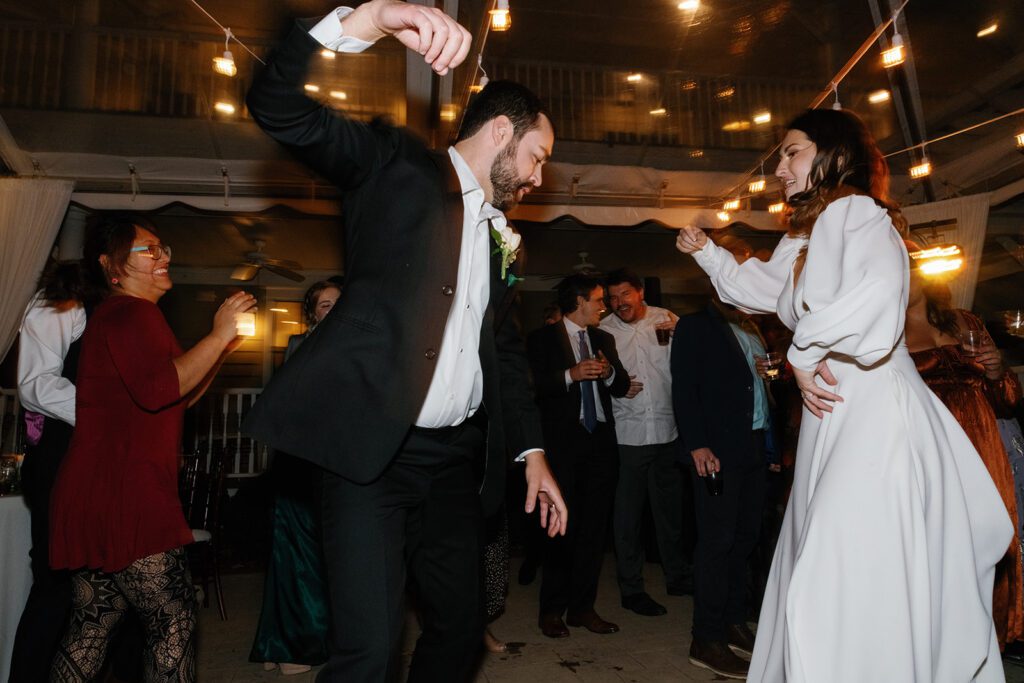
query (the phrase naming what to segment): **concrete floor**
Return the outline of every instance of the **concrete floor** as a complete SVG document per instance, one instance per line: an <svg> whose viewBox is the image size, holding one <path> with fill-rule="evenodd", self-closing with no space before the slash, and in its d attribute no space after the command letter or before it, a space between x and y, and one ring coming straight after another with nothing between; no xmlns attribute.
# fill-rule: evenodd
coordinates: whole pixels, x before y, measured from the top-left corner
<svg viewBox="0 0 1024 683"><path fill-rule="evenodd" d="M527 683L622 683L679 683L725 679L691 665L687 660L692 612L692 597L667 597L659 567L648 564L645 573L649 594L668 608L668 614L660 617L641 617L621 608L611 555L606 560L596 609L603 617L620 625L620 633L602 636L574 628L569 639L553 640L543 636L536 625L538 580L525 588L514 581L520 560L512 559L512 583L506 613L491 626L493 634L514 646L512 654L486 655L475 682L480 683L518 682ZM263 672L262 665L247 662L260 609L263 574L235 574L224 577L229 621L220 622L215 604L200 611L198 672L201 683L250 683L283 680L279 671ZM410 619L403 648L406 660L411 652L417 635L415 621ZM1007 682L1024 683L1024 668L1006 663ZM285 678L290 683L313 683L315 671Z"/></svg>

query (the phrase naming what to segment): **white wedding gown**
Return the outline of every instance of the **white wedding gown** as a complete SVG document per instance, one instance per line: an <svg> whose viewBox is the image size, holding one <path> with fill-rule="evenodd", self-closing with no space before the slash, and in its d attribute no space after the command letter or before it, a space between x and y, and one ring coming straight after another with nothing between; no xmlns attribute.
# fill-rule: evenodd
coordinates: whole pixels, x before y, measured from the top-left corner
<svg viewBox="0 0 1024 683"><path fill-rule="evenodd" d="M864 195L834 201L819 217L809 239L784 237L768 263L752 259L739 266L729 253L709 242L694 258L710 276L722 299L751 312L775 312L795 332L788 357L794 367L812 369L824 358L839 382L833 390L844 399L819 420L804 407L792 488L761 611L749 681L773 683L931 683L1000 682L1005 681L991 613L994 567L1013 537L1011 524L992 480L962 429L920 378L903 340L908 283L908 255L886 212ZM806 261L795 288L792 273L797 254L807 245Z"/></svg>

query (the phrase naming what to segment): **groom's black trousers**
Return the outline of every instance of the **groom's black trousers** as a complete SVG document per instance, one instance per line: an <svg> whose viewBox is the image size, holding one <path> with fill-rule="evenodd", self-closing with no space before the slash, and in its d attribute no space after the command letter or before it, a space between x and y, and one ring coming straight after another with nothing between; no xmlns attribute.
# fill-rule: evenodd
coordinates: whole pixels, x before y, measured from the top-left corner
<svg viewBox="0 0 1024 683"><path fill-rule="evenodd" d="M484 623L480 595L480 538L482 523L478 478L473 471L473 458L482 457L484 434L473 418L460 426L436 430L413 428L396 457L378 480L364 486L325 471L321 487L325 560L329 590L331 625L328 662L317 678L317 682L388 683L400 677L398 648L404 622L403 598L408 577L417 594L423 630L417 644L408 679L410 683L460 682L469 680L479 656Z"/></svg>

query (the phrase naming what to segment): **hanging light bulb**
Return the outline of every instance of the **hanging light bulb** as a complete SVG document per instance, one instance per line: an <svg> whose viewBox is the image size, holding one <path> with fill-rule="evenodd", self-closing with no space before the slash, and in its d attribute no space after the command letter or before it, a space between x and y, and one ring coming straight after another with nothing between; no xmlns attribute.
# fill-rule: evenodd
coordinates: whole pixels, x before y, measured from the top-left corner
<svg viewBox="0 0 1024 683"><path fill-rule="evenodd" d="M761 125L766 124L771 122L772 118L770 111L761 111L757 112L753 115L753 123L757 125Z"/></svg>
<svg viewBox="0 0 1024 683"><path fill-rule="evenodd" d="M883 68L892 68L902 64L905 60L905 50L903 40L900 34L895 32L890 47L882 52Z"/></svg>
<svg viewBox="0 0 1024 683"><path fill-rule="evenodd" d="M957 244L945 244L918 250L910 253L911 262L925 275L935 275L959 270L963 265L963 251Z"/></svg>
<svg viewBox="0 0 1024 683"><path fill-rule="evenodd" d="M740 209L740 198L735 199L727 200L723 203L723 209L728 212L729 211L734 211Z"/></svg>
<svg viewBox="0 0 1024 683"><path fill-rule="evenodd" d="M977 32L976 37L980 38L988 36L994 34L998 29L998 23L993 23Z"/></svg>
<svg viewBox="0 0 1024 683"><path fill-rule="evenodd" d="M229 28L225 28L225 49L222 56L212 58L214 72L230 77L234 77L237 73L237 68L230 50L229 49L229 39L234 36Z"/></svg>
<svg viewBox="0 0 1024 683"><path fill-rule="evenodd" d="M508 31L511 26L511 20L508 0L495 0L494 8L489 11L490 19L490 30L498 32Z"/></svg>
<svg viewBox="0 0 1024 683"><path fill-rule="evenodd" d="M891 96L889 91L885 89L881 89L871 93L868 97L868 101L873 104L878 104L886 102L890 100Z"/></svg>
<svg viewBox="0 0 1024 683"><path fill-rule="evenodd" d="M236 109L234 105L228 102L224 101L219 101L214 104L214 109L218 112L227 115L232 115L235 113Z"/></svg>
<svg viewBox="0 0 1024 683"><path fill-rule="evenodd" d="M1015 137L1016 145L1018 150L1024 152L1024 132L1020 132Z"/></svg>
<svg viewBox="0 0 1024 683"><path fill-rule="evenodd" d="M776 202L768 206L768 212L771 214L778 214L782 213L785 207L785 202Z"/></svg>
<svg viewBox="0 0 1024 683"><path fill-rule="evenodd" d="M920 163L919 163L909 168L909 173L912 179L919 179L930 175L932 168L931 164L927 157L928 156L923 156Z"/></svg>
<svg viewBox="0 0 1024 683"><path fill-rule="evenodd" d="M482 65L482 53L479 53L477 58L478 68L482 74L478 83L470 86L470 93L476 93L480 92L485 88L489 81L489 79Z"/></svg>
<svg viewBox="0 0 1024 683"><path fill-rule="evenodd" d="M766 179L762 174L758 179L751 181L748 185L748 191L752 194L756 194L764 191L766 187Z"/></svg>
<svg viewBox="0 0 1024 683"><path fill-rule="evenodd" d="M731 216L728 211L723 210L716 213L718 219L724 222L728 222L730 220Z"/></svg>

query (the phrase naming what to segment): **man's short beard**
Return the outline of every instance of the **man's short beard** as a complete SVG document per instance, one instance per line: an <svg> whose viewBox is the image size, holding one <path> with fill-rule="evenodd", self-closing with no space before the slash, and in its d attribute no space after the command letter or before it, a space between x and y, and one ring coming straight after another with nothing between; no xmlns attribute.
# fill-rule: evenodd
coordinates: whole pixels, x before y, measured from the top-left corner
<svg viewBox="0 0 1024 683"><path fill-rule="evenodd" d="M519 143L519 139L513 139L496 156L490 170L490 178L493 194L491 203L494 208L504 212L513 208L517 203L516 194L522 187L529 187L530 183L524 183L518 174L516 167L516 160Z"/></svg>

